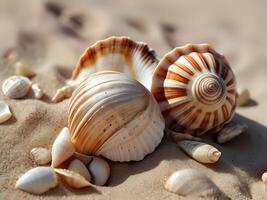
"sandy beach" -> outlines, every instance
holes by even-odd
[[[267,187],[261,180],[261,174],[267,170],[267,114],[267,94],[266,79],[267,73],[266,62],[267,33],[266,18],[267,2],[261,0],[251,1],[214,1],[210,0],[200,1],[186,0],[172,1],[148,0],[124,1],[120,0],[112,1],[102,0],[88,1],[84,0],[70,1],[36,1],[0,0],[0,86],[5,79],[14,74],[14,62],[21,61],[28,64],[36,74],[31,80],[46,91],[46,97],[39,101],[29,96],[20,100],[8,99],[0,90],[0,100],[6,101],[9,105],[13,115],[11,119],[0,125],[0,199],[62,199],[115,199],[125,199],[129,200],[140,199],[187,199],[164,190],[164,182],[174,171],[186,168],[196,169],[207,175],[229,199],[242,200],[251,199],[256,200],[267,199]],[[155,50],[159,59],[165,54],[177,46],[181,46],[187,43],[209,43],[219,52],[225,55],[233,69],[237,79],[238,86],[249,89],[252,99],[246,107],[238,107],[234,120],[248,124],[248,131],[227,144],[219,145],[215,142],[213,135],[205,135],[204,139],[223,153],[218,163],[205,165],[197,162],[185,155],[170,138],[165,137],[155,151],[143,160],[138,162],[119,163],[109,162],[112,169],[111,176],[106,186],[79,190],[75,190],[63,185],[51,190],[40,196],[32,195],[14,188],[16,180],[28,170],[36,166],[30,157],[29,151],[35,147],[43,147],[50,148],[60,129],[67,125],[67,119],[68,99],[56,104],[51,102],[51,97],[55,94],[56,90],[64,85],[64,80],[70,77],[75,65],[83,51],[98,40],[113,36],[128,36],[137,41],[143,41]]]

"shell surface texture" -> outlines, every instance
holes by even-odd
[[[108,38],[97,42],[93,45],[88,48],[80,58],[73,72],[72,76],[72,80],[79,83],[88,75],[99,71],[108,70],[117,71],[125,73],[132,77],[133,79],[137,80],[150,90],[152,77],[154,71],[158,62],[155,56],[153,51],[144,43],[140,42],[136,42],[127,37],[113,37]]]
[[[8,120],[12,117],[12,114],[7,103],[4,101],[0,101],[0,124],[3,123]]]
[[[15,99],[22,98],[29,92],[31,86],[31,82],[27,77],[21,76],[11,76],[3,82],[2,86],[2,90],[5,96]]]
[[[56,174],[53,168],[49,167],[37,167],[30,170],[20,177],[16,184],[15,188],[34,194],[41,194],[47,191],[52,188],[56,187],[58,184],[58,179]]]
[[[64,127],[61,131],[58,136],[54,142],[52,146],[51,155],[52,153],[52,160],[51,167],[56,167],[58,166],[69,158],[74,154],[75,150],[75,149],[72,143],[71,142],[71,137],[68,128]]]
[[[159,144],[163,136],[163,132],[165,125],[158,105],[151,93],[141,84],[122,73],[111,71],[103,71],[91,75],[86,78],[73,93],[70,103],[68,113],[68,125],[70,130],[72,143],[73,143],[77,152],[89,155],[101,155],[113,161],[121,161],[142,160],[147,154],[152,153]]]
[[[194,135],[200,135],[209,131],[218,131],[227,123],[232,119],[236,106],[237,94],[235,77],[225,57],[212,49],[209,45],[205,44],[195,45],[189,44],[182,47],[178,47],[164,56],[157,66],[153,76],[152,85],[152,92],[159,104],[166,122],[166,126],[174,130],[184,130]]]

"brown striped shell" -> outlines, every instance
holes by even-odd
[[[73,72],[72,77],[72,81],[69,83],[80,83],[84,78],[90,74],[100,71],[107,70],[122,72],[127,74],[144,85],[149,91],[151,87],[151,82],[153,73],[158,62],[153,51],[144,43],[140,42],[136,42],[127,37],[113,37],[115,36],[102,40],[100,40],[86,50],[80,58]]]
[[[163,132],[165,125],[159,106],[153,96],[143,85],[120,72],[108,71],[102,71],[88,76],[78,87],[73,93],[70,102],[68,120],[68,125],[71,136],[71,140],[78,152],[89,155],[101,155],[113,161],[121,161],[142,160],[148,154],[154,151],[160,142],[163,136]]]
[[[195,45],[189,44],[182,47],[177,48],[165,55],[163,59],[159,63],[154,73],[152,83],[152,92],[159,104],[166,122],[166,126],[177,131],[185,130],[193,135],[200,135],[208,131],[219,131],[226,123],[230,121],[233,116],[235,110],[237,97],[236,84],[235,77],[225,57],[212,49],[209,45],[205,44]]]

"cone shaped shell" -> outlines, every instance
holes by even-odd
[[[197,45],[189,44],[185,46],[177,48],[165,55],[158,65],[153,75],[152,88],[152,92],[159,104],[166,121],[167,126],[172,129],[182,130],[181,128],[193,134],[200,135],[210,130],[218,131],[224,124],[231,120],[235,110],[237,94],[235,77],[228,63],[224,57],[213,50],[210,46],[205,44]]]
[[[12,114],[7,103],[3,101],[0,101],[0,124],[3,123],[12,117]]]
[[[72,81],[79,83],[88,75],[100,71],[105,70],[109,70],[122,72],[127,74],[133,78],[137,80],[150,90],[151,86],[151,82],[153,73],[158,62],[155,56],[153,51],[145,44],[140,42],[136,42],[127,37],[111,37],[104,40],[101,40],[96,43],[88,48],[80,58],[72,75]]]
[[[52,161],[51,165],[52,167],[56,167],[65,161],[73,155],[75,151],[75,149],[72,143],[71,144],[71,139],[70,134],[68,128],[64,127],[54,142],[52,146]]]
[[[71,99],[69,110],[68,122],[73,144],[78,152],[89,155],[101,155],[113,161],[119,161],[142,160],[146,154],[152,153],[163,137],[164,121],[157,103],[154,98],[146,88],[138,82],[119,72],[103,71],[92,75],[85,79],[74,92]]]
[[[52,188],[56,187],[58,185],[58,181],[56,173],[55,173],[53,168],[49,167],[38,167],[30,170],[20,177],[16,184],[15,188],[34,194],[41,194],[47,191]]]
[[[184,140],[177,143],[180,148],[194,159],[202,163],[214,163],[218,161],[221,155],[221,153],[219,150],[212,146],[211,145],[200,142],[188,140]]]

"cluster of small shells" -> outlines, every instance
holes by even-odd
[[[53,144],[52,147],[51,154],[48,149],[39,147],[31,150],[31,154],[35,162],[39,165],[47,165],[52,159],[51,166],[43,166],[34,168],[28,171],[18,179],[15,187],[24,191],[34,194],[41,194],[55,187],[59,184],[59,176],[62,181],[72,188],[81,188],[96,185],[100,186],[104,185],[107,181],[110,175],[110,168],[108,164],[104,159],[92,156],[84,155],[76,152],[72,144],[69,132],[67,128],[63,128]],[[60,167],[66,160],[68,164],[67,169],[61,168]]]

